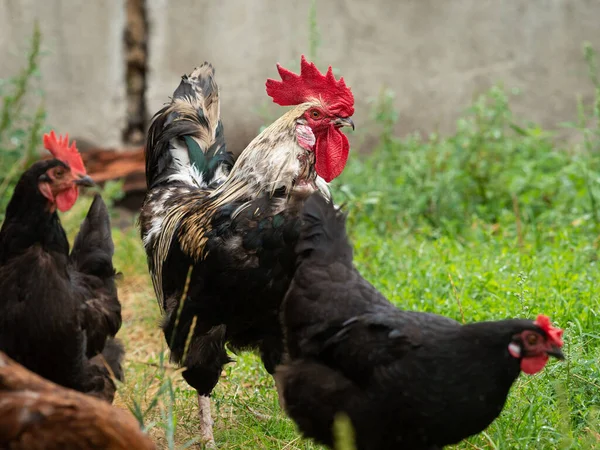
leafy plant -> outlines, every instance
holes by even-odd
[[[45,109],[41,101],[33,115],[28,114],[23,108],[32,95],[30,89],[32,79],[39,76],[39,63],[41,43],[41,33],[37,22],[34,27],[26,65],[16,77],[5,80],[0,80],[0,94],[2,98],[2,106],[0,112],[0,167],[3,169],[0,174],[0,221],[2,220],[5,208],[12,194],[12,190],[20,173],[36,158],[35,151],[41,141],[45,117]]]
[[[533,124],[522,124],[513,114],[510,107],[510,95],[499,85],[479,97],[457,122],[455,133],[447,138],[433,134],[426,137],[413,135],[401,140],[392,134],[398,113],[393,109],[393,92],[383,90],[374,107],[372,116],[379,131],[379,144],[367,158],[351,158],[347,168],[335,185],[340,195],[348,199],[365,220],[381,232],[406,227],[410,229],[429,229],[430,236],[464,236],[476,222],[511,230],[522,240],[524,233],[533,232],[540,227],[554,227],[575,222],[595,233],[599,231],[600,155],[596,148],[600,139],[597,130],[600,119],[600,90],[596,85],[596,96],[589,116],[580,105],[580,119],[572,127],[582,135],[584,146],[576,151],[558,147],[553,133]],[[596,70],[594,53],[586,46],[585,54],[592,74]],[[391,183],[380,183],[384,179]]]

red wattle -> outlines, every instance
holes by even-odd
[[[323,178],[326,182],[329,182],[341,174],[347,162],[349,151],[349,145],[347,137],[335,127],[331,127],[328,131],[326,135],[322,135],[317,138],[315,149],[316,156],[315,169],[318,175]]]
[[[549,358],[545,353],[541,355],[532,357],[526,357],[522,359],[521,364],[521,369],[524,373],[529,374],[534,374],[542,370],[546,364]]]
[[[78,187],[74,186],[66,190],[62,191],[56,195],[55,200],[57,208],[62,212],[67,211],[72,208],[76,201],[78,197]]]

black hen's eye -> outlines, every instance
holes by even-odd
[[[322,118],[321,117],[321,113],[317,110],[311,110],[310,114],[311,118],[316,119]]]
[[[537,344],[538,340],[538,336],[534,334],[531,334],[527,336],[527,341],[529,345],[533,345]]]
[[[63,177],[65,173],[65,170],[61,168],[57,168],[54,173],[55,178],[59,179]]]

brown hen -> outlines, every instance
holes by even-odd
[[[44,379],[28,370],[0,352],[0,449],[23,450],[76,450],[80,449],[133,450],[148,450],[156,448],[154,444],[140,429],[137,420],[126,411],[116,408],[101,400],[58,385]]]

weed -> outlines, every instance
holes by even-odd
[[[0,174],[0,221],[4,216],[4,211],[9,200],[19,175],[26,168],[36,159],[36,150],[39,146],[45,118],[45,109],[41,102],[32,116],[23,110],[27,99],[31,96],[30,89],[31,80],[39,75],[38,71],[41,43],[41,34],[37,22],[34,27],[26,65],[16,77],[6,80],[0,80],[0,94],[2,98],[2,106],[0,110],[0,166],[3,170]]]

